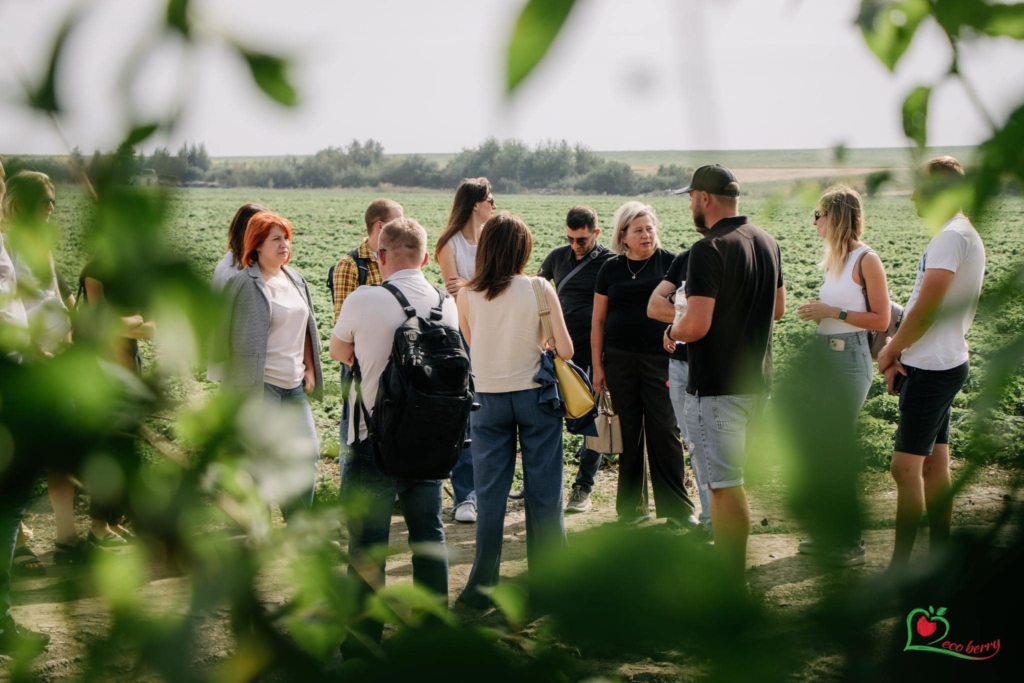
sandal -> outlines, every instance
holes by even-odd
[[[14,551],[12,563],[12,573],[21,576],[46,576],[46,569],[36,554],[28,546],[21,546]]]
[[[79,565],[84,564],[88,561],[90,553],[93,547],[86,538],[81,538],[74,544],[68,544],[54,541],[55,550],[53,554],[54,563],[58,565]]]

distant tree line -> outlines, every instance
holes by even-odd
[[[486,176],[498,192],[542,191],[632,195],[662,192],[684,186],[693,170],[679,165],[661,165],[654,175],[639,174],[624,162],[607,160],[579,143],[571,146],[567,141],[547,142],[531,147],[518,140],[489,138],[476,148],[462,150],[443,166],[423,155],[385,156],[382,143],[369,139],[362,143],[354,139],[347,147],[328,147],[311,156],[242,160],[222,160],[212,164],[204,144],[184,144],[174,155],[166,148],[158,148],[148,156],[127,146],[106,154],[97,151],[87,160],[77,148],[68,158],[48,157],[4,158],[9,171],[29,168],[47,173],[58,182],[77,182],[83,171],[93,181],[105,173],[116,173],[128,179],[149,170],[183,184],[212,183],[222,187],[325,188],[338,187],[373,187],[385,184],[404,187],[453,188],[465,177]]]

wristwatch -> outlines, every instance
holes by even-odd
[[[841,321],[845,321],[847,317],[848,313],[846,310],[841,309],[838,318]]]

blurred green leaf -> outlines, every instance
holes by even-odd
[[[979,163],[977,169],[972,175],[974,190],[973,200],[970,204],[972,213],[980,214],[990,200],[999,190],[1003,176],[1012,175],[1020,187],[1024,189],[1024,103],[1009,116],[1001,129],[995,132],[991,138],[980,146]]]
[[[189,8],[189,0],[168,0],[166,15],[166,23],[168,27],[178,31],[181,35],[187,39],[191,37],[191,29],[188,16]]]
[[[991,36],[1004,36],[1020,39],[1024,38],[1024,4],[989,3],[984,0],[934,0],[934,15],[947,34],[955,37],[960,35],[962,28],[968,27]]]
[[[45,73],[41,83],[28,94],[29,105],[36,109],[55,114],[60,112],[61,108],[57,99],[56,84],[59,63],[62,57],[69,35],[78,23],[80,16],[79,12],[72,12],[65,20],[54,41]]]
[[[856,21],[862,32],[868,46],[891,72],[908,48],[919,25],[929,14],[931,9],[928,0],[862,0],[860,11]]]
[[[153,135],[159,128],[159,124],[152,123],[134,127],[129,132],[122,143],[123,146],[134,147],[140,144]]]
[[[528,0],[517,21],[513,35],[508,47],[506,71],[506,91],[511,94],[543,59],[557,37],[577,0]]]
[[[868,174],[865,179],[866,193],[868,197],[875,196],[880,190],[884,184],[890,182],[893,176],[892,171],[879,171]]]
[[[928,106],[931,91],[930,87],[920,86],[913,90],[904,102],[902,110],[904,131],[906,136],[915,142],[919,149],[924,149],[927,143],[927,128]]]
[[[493,588],[489,594],[491,599],[512,626],[518,626],[523,623],[526,616],[526,597],[522,590],[514,584],[508,583],[501,583]]]
[[[297,93],[287,78],[288,62],[280,57],[264,53],[254,52],[243,48],[239,48],[249,67],[255,82],[264,93],[282,105],[291,107],[297,103]]]

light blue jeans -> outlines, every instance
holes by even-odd
[[[504,393],[476,393],[481,407],[474,415],[471,423],[474,482],[477,498],[476,554],[468,582],[461,599],[471,604],[482,605],[488,601],[476,588],[493,586],[498,582],[508,495],[511,489],[516,460],[516,446],[518,440],[522,453],[528,567],[532,565],[543,551],[566,546],[562,502],[563,469],[562,417],[537,403],[541,392],[538,388]]]
[[[300,419],[294,422],[300,436],[307,437],[313,445],[302,460],[308,466],[309,488],[291,501],[281,501],[280,506],[285,522],[293,514],[303,509],[308,510],[312,508],[319,456],[319,446],[315,424],[305,391],[302,384],[292,389],[284,389],[268,383],[264,383],[264,400],[271,405],[284,407],[293,406]]]
[[[685,406],[686,388],[688,381],[688,362],[673,359],[669,359],[669,384],[671,401],[684,442],[690,455],[691,464],[697,483],[701,510],[698,519],[705,528],[710,529],[711,525],[710,506],[710,491],[704,486],[706,480],[693,455],[693,446],[688,438],[684,410]]]
[[[834,386],[835,390],[846,394],[851,411],[850,418],[856,422],[869,392],[872,382],[874,370],[866,331],[832,335],[817,335],[816,341],[826,346],[826,357],[829,362],[828,374],[830,386]],[[842,345],[843,350],[837,350],[833,347]],[[843,343],[836,345],[833,340]]]

